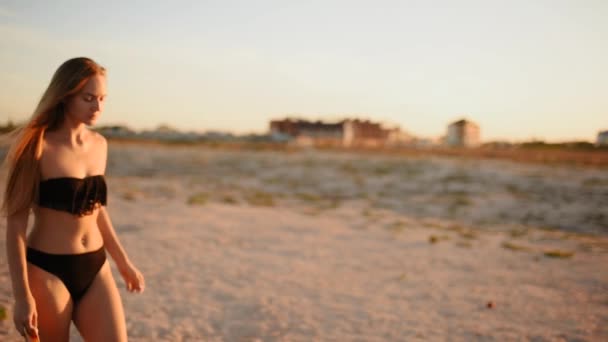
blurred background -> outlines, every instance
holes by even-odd
[[[121,285],[130,341],[608,341],[608,155],[608,0],[318,1],[22,1],[0,0],[0,135],[27,121],[56,68],[68,58],[87,55],[108,69],[106,109],[94,128],[110,141],[106,174],[109,187],[109,211],[121,241],[146,278],[147,290],[140,296],[129,296]],[[0,257],[0,340],[21,341],[10,324],[12,296],[6,260]],[[0,256],[5,254],[4,234],[0,234]],[[72,326],[72,340],[81,340]]]

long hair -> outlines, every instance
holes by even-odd
[[[2,214],[10,216],[24,210],[29,210],[33,202],[37,200],[38,192],[38,184],[40,180],[40,159],[42,152],[43,137],[46,130],[53,130],[60,127],[64,120],[65,116],[64,106],[67,99],[81,90],[89,79],[95,75],[105,75],[105,69],[90,58],[78,57],[66,61],[57,69],[52,78],[49,85],[43,94],[30,120],[10,133],[9,139],[12,140],[4,163],[8,170],[7,179],[1,210]]]

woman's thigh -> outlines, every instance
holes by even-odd
[[[69,341],[69,332],[72,315],[73,304],[69,293],[62,281],[54,275],[45,271],[34,265],[28,263],[28,277],[30,290],[36,302],[37,320],[39,333],[41,341]]]
[[[107,260],[100,270],[95,279],[82,298],[74,306],[73,319],[75,324],[83,338],[88,342],[104,341],[127,341],[126,326],[123,308],[120,296],[111,272],[110,266]]]

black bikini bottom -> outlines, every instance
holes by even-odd
[[[91,285],[106,259],[105,248],[102,246],[99,250],[78,254],[50,254],[28,247],[27,249],[26,258],[28,262],[58,277],[66,287],[70,294],[75,305],[81,299]]]

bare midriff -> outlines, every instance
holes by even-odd
[[[97,250],[103,246],[103,239],[97,224],[97,218],[99,213],[99,209],[95,209],[93,213],[83,216],[79,216],[66,212],[53,209],[35,206],[34,209],[34,222],[32,230],[28,236],[28,246],[47,253],[56,254],[79,254]]]

